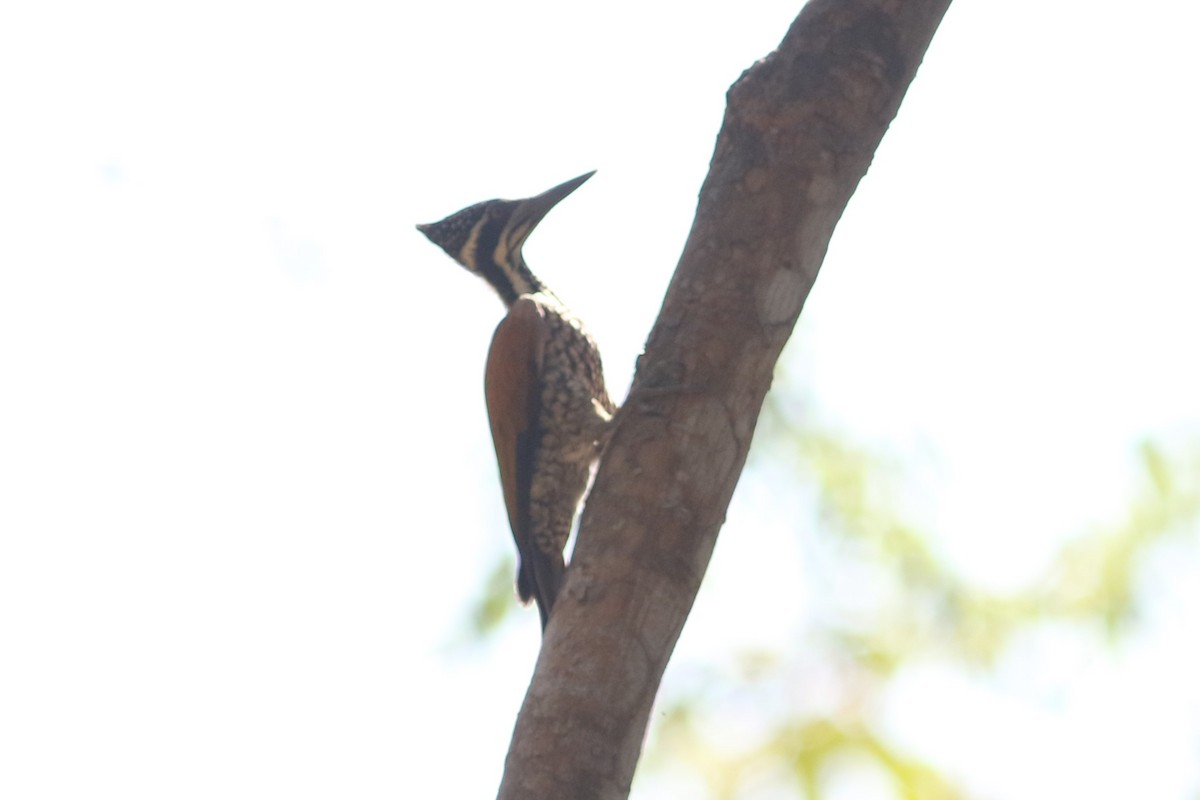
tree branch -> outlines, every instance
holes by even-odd
[[[895,114],[950,0],[813,0],[806,5],[776,51],[746,71],[729,91],[727,112],[691,232],[584,513],[571,567],[545,636],[535,672],[517,722],[499,799],[566,798],[627,798],[650,712],[664,669],[695,598],[740,473],[777,360],[815,280],[835,226]]]

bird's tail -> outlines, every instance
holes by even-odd
[[[562,556],[554,557],[539,552],[531,559],[522,559],[517,576],[517,592],[522,603],[527,603],[533,600],[537,603],[543,631],[544,631],[551,611],[562,584],[565,567]]]

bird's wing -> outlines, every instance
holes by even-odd
[[[509,520],[522,562],[518,574],[518,591],[522,601],[527,602],[540,594],[531,570],[540,556],[533,541],[530,526],[530,489],[540,431],[538,425],[541,401],[541,373],[547,326],[541,309],[534,299],[522,297],[516,300],[495,331],[489,352],[485,374],[485,392],[489,418]]]

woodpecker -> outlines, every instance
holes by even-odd
[[[517,592],[522,602],[536,601],[544,630],[560,588],[565,567],[563,551],[593,463],[604,447],[616,409],[606,390],[598,347],[585,326],[528,267],[521,251],[529,235],[552,208],[595,174],[591,171],[533,197],[521,200],[491,200],[473,205],[434,223],[416,227],[462,266],[490,284],[508,309],[493,335],[485,370],[485,398],[509,522],[518,550]]]

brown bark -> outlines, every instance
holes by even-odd
[[[740,473],[775,365],[816,277],[835,226],[895,114],[950,0],[813,0],[806,5],[776,51],[746,71],[729,91],[727,111],[692,229],[582,519],[579,540],[517,723],[499,794],[501,800],[556,798],[611,800],[627,797],[659,681],[696,595]]]

